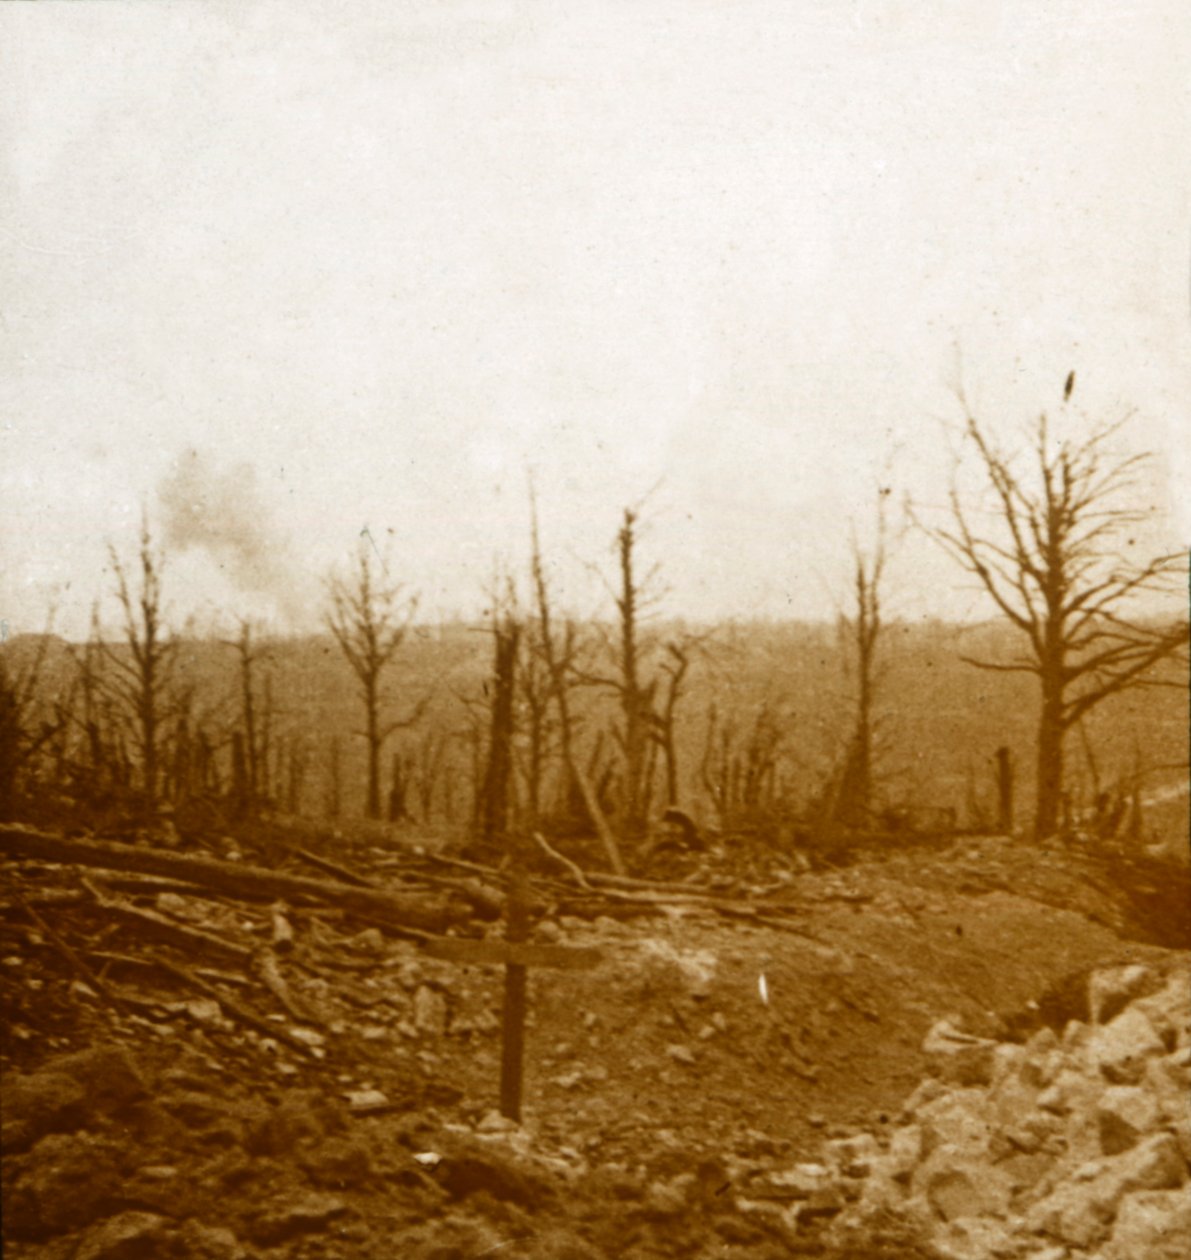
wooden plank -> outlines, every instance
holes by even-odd
[[[593,947],[574,947],[503,940],[480,940],[448,937],[431,939],[422,943],[422,952],[432,957],[447,961],[473,965],[505,965],[536,966],[565,970],[586,970],[594,968],[604,959],[601,951]]]

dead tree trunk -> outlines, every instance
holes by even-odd
[[[881,580],[885,563],[885,522],[883,500],[879,500],[877,515],[877,540],[870,556],[865,554],[854,536],[853,545],[855,606],[852,615],[842,618],[842,627],[849,641],[856,681],[855,721],[844,763],[837,801],[838,821],[853,828],[867,826],[871,812],[873,785],[874,705],[877,683],[877,654],[882,626],[881,607]]]
[[[140,781],[146,809],[155,808],[160,781],[161,735],[176,645],[164,628],[161,579],[162,561],[153,548],[147,517],[142,520],[137,559],[139,582],[135,590],[115,547],[109,547],[110,560],[116,580],[116,595],[123,612],[126,653],[101,640],[100,648],[111,670],[112,689],[132,719],[140,758]]]
[[[368,818],[379,819],[381,815],[380,766],[384,743],[395,730],[412,724],[421,713],[421,705],[410,718],[386,724],[382,719],[383,678],[406,634],[416,608],[416,600],[403,598],[401,586],[378,579],[367,545],[362,545],[357,556],[356,570],[349,580],[333,576],[329,583],[330,609],[326,622],[357,679],[364,709],[368,772],[366,810]]]
[[[669,660],[664,667],[667,678],[666,690],[660,713],[656,715],[654,723],[655,739],[661,750],[663,762],[666,790],[666,808],[675,808],[679,802],[679,776],[675,732],[675,718],[684,680],[689,668],[689,657],[684,648],[672,643],[667,648]]]
[[[1012,833],[1014,810],[1014,770],[1010,749],[1002,744],[996,751],[996,778],[998,807],[997,822],[998,830],[1004,834]]]
[[[562,754],[567,773],[580,790],[586,810],[599,837],[613,871],[620,876],[626,873],[618,844],[591,785],[579,766],[575,756],[568,690],[568,673],[572,664],[574,649],[573,635],[570,626],[560,652],[552,627],[549,595],[541,553],[535,508],[533,517],[531,570],[537,605],[539,629],[543,656],[558,713]]]
[[[390,791],[389,790],[387,815],[389,823],[397,823],[405,820],[409,817],[408,804],[408,781],[406,769],[406,761],[400,753],[394,753],[391,758]]]
[[[648,738],[651,724],[653,688],[644,686],[642,682],[638,639],[639,590],[634,573],[634,558],[636,513],[626,508],[617,540],[621,582],[617,605],[620,625],[619,670],[620,677],[618,686],[622,715],[620,738],[624,769],[621,796],[621,817],[625,834],[632,841],[639,841],[647,829],[646,801],[648,794]]]
[[[539,830],[542,810],[544,780],[550,743],[550,697],[549,680],[544,668],[540,644],[532,640],[529,645],[521,672],[520,696],[524,709],[524,736],[526,743],[524,763],[524,829],[531,834]]]
[[[341,746],[340,738],[334,735],[329,743],[325,808],[327,816],[331,818],[338,818],[341,812],[342,790]]]
[[[502,846],[507,842],[510,813],[510,790],[512,779],[512,757],[515,723],[516,667],[521,629],[520,625],[509,617],[494,623],[495,650],[489,747],[481,807],[481,834],[485,843]]]

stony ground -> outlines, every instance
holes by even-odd
[[[74,1260],[366,1257],[591,1257],[942,1256],[1137,1257],[1182,1255],[1188,1236],[1188,1000],[1185,873],[1112,855],[984,837],[858,854],[844,868],[810,871],[777,862],[718,903],[611,896],[575,915],[549,880],[539,880],[534,940],[598,948],[593,970],[532,972],[523,1122],[515,1126],[498,1115],[501,970],[430,959],[417,945],[324,906],[286,906],[294,938],[242,965],[155,942],[77,892],[86,873],[29,861],[3,863],[3,1224],[6,1255]],[[128,903],[248,949],[269,936],[268,909],[178,891],[126,892]],[[358,859],[383,877],[398,859],[376,852]],[[706,869],[669,871],[697,887],[716,876]],[[195,991],[166,966],[173,960],[208,987]]]

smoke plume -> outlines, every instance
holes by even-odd
[[[168,549],[203,549],[240,591],[270,600],[279,616],[292,626],[299,622],[304,605],[300,592],[302,583],[292,545],[276,521],[261,491],[255,469],[247,463],[223,466],[206,454],[192,449],[183,455],[159,485],[158,494],[163,516],[164,540]]]

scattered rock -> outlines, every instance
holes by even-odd
[[[171,1120],[189,1130],[203,1135],[205,1141],[238,1144],[246,1140],[246,1134],[265,1121],[269,1112],[263,1104],[235,1098],[228,1098],[194,1090],[171,1092],[161,1098],[160,1109]]]
[[[388,1097],[383,1091],[375,1089],[348,1091],[344,1096],[350,1108],[353,1113],[367,1113],[387,1109],[391,1103]]]
[[[696,1176],[691,1173],[685,1173],[663,1182],[656,1182],[648,1188],[642,1208],[642,1214],[646,1219],[675,1217],[686,1211],[696,1185]]]
[[[52,1132],[70,1132],[82,1126],[89,1112],[89,1103],[85,1089],[78,1081],[55,1070],[43,1070],[30,1075],[6,1074],[0,1087],[3,1098],[3,1119],[0,1125],[0,1144],[6,1154],[27,1149],[41,1138]]]
[[[204,997],[189,1000],[185,1004],[185,1010],[187,1014],[193,1021],[201,1026],[219,1028],[224,1026],[228,1023],[223,1014],[223,1009],[220,1003],[212,998]]]
[[[1159,1120],[1159,1105],[1153,1094],[1137,1086],[1115,1086],[1109,1088],[1101,1097],[1096,1114],[1101,1152],[1105,1155],[1116,1155],[1135,1146],[1144,1134],[1152,1130]]]
[[[142,1211],[127,1211],[106,1220],[88,1232],[79,1244],[73,1260],[152,1260],[163,1253],[166,1232],[170,1224],[165,1217]]]
[[[347,1136],[329,1138],[313,1145],[303,1153],[299,1161],[309,1180],[318,1188],[341,1190],[364,1188],[375,1181],[376,1169],[369,1147],[358,1138]]]
[[[830,1187],[834,1181],[832,1169],[827,1164],[809,1163],[799,1163],[787,1169],[773,1172],[759,1182],[755,1190],[763,1192],[769,1198],[792,1200],[807,1200],[813,1195]]]
[[[267,1111],[252,1124],[243,1144],[250,1154],[270,1156],[285,1155],[304,1145],[344,1131],[347,1123],[344,1113],[331,1105],[323,1095],[315,1091],[291,1090],[275,1108]]]
[[[315,1192],[311,1192],[297,1197],[288,1197],[283,1201],[265,1205],[256,1219],[252,1221],[247,1231],[250,1241],[263,1246],[274,1246],[297,1236],[322,1230],[329,1222],[348,1211],[346,1202],[337,1196]]]
[[[35,1073],[24,1075],[17,1073],[6,1073],[2,1085],[4,1108],[0,1139],[6,1151],[24,1150],[49,1133],[73,1131],[83,1126],[91,1117],[113,1113],[145,1095],[145,1086],[130,1055],[118,1046],[103,1046],[50,1060]]]
[[[966,1086],[987,1085],[992,1078],[998,1044],[992,1040],[975,1037],[960,1030],[950,1018],[939,1021],[929,1030],[922,1047],[932,1071],[941,1081]]]
[[[991,1257],[1009,1257],[1020,1253],[1009,1229],[1004,1222],[987,1217],[962,1216],[951,1221],[934,1235],[933,1250],[940,1260],[987,1260]],[[1068,1260],[1065,1249],[1059,1256],[1053,1256],[1050,1260]],[[1032,1252],[1029,1260],[1038,1260],[1041,1253]]]
[[[1094,972],[1088,980],[1088,1006],[1093,1024],[1107,1024],[1148,988],[1154,987],[1155,975],[1149,968],[1139,965],[1131,965],[1120,968],[1107,968]]]
[[[5,1166],[4,1227],[7,1234],[16,1239],[43,1239],[90,1225],[107,1214],[116,1201],[128,1156],[124,1146],[112,1140],[83,1132],[68,1134],[51,1134],[43,1138],[27,1154],[15,1157]]]
[[[207,1225],[191,1217],[183,1223],[177,1234],[182,1256],[187,1260],[246,1260],[247,1252],[233,1231],[227,1227]]]
[[[479,1192],[485,1192],[496,1199],[510,1201],[527,1208],[539,1205],[554,1198],[554,1190],[549,1180],[542,1172],[502,1143],[456,1135],[446,1146],[433,1172],[440,1185],[454,1198],[462,1199]]]
[[[825,1144],[825,1150],[829,1156],[837,1165],[844,1176],[856,1178],[869,1176],[882,1154],[880,1145],[874,1135],[863,1133],[845,1138],[830,1139]]]
[[[916,1191],[922,1194],[935,1212],[947,1222],[963,1217],[1003,1215],[1008,1208],[1012,1192],[1012,1183],[1003,1171],[972,1160],[967,1160],[958,1148],[943,1146],[938,1148],[914,1175],[913,1184]]]
[[[1110,1238],[1101,1250],[1102,1260],[1175,1260],[1184,1260],[1191,1252],[1191,1185],[1178,1190],[1144,1191],[1129,1195],[1121,1205]]]
[[[436,1036],[444,1036],[447,1026],[447,1005],[445,995],[439,990],[422,984],[414,993],[413,1004],[413,1023],[418,1032]]]
[[[1176,1138],[1168,1132],[1160,1132],[1150,1136],[1115,1161],[1110,1176],[1114,1208],[1121,1195],[1133,1190],[1168,1189],[1181,1187],[1187,1180],[1188,1170]]]
[[[360,953],[375,956],[383,955],[386,951],[384,935],[377,928],[367,928],[345,942],[349,948]]]
[[[507,1133],[516,1131],[519,1127],[518,1123],[495,1110],[489,1110],[481,1118],[476,1126],[477,1133],[486,1134]]]
[[[52,1069],[75,1080],[86,1090],[91,1107],[96,1111],[108,1114],[116,1112],[126,1104],[144,1096],[147,1090],[132,1056],[121,1046],[108,1045],[93,1048],[59,1058],[52,1063]]]
[[[655,993],[673,991],[700,1000],[709,997],[718,967],[718,961],[715,954],[709,950],[687,950],[676,948],[667,941],[654,938],[647,940],[641,946],[637,963],[642,979],[643,988]]]
[[[1148,1016],[1135,1006],[1125,1010],[1106,1025],[1096,1029],[1089,1046],[1090,1058],[1109,1081],[1119,1084],[1129,1084],[1138,1082],[1144,1072],[1147,1059],[1165,1053],[1165,1047]]]

